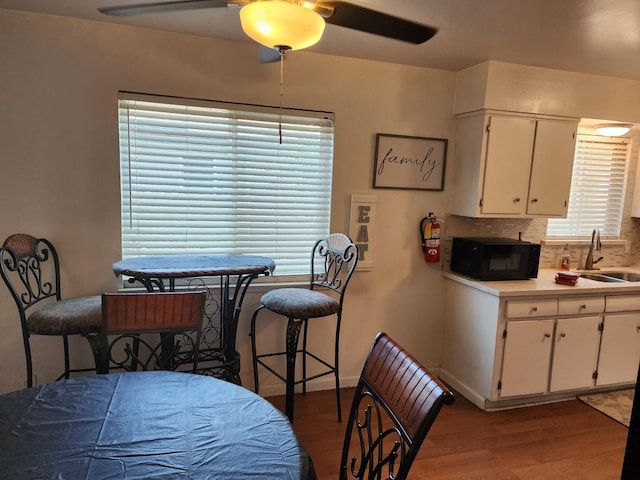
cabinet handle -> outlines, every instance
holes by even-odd
[[[549,338],[551,337],[551,334],[547,332],[547,333],[544,334],[544,337]]]
[[[538,199],[537,198],[533,198],[531,201],[532,204],[534,204],[538,202]]]
[[[538,310],[538,308],[536,306],[532,306],[534,307],[531,307],[531,311],[533,312],[537,312]]]
[[[560,337],[562,338],[566,337],[566,334],[564,333],[560,333]]]
[[[582,310],[586,309],[586,304],[581,304],[583,305],[580,305],[579,309]]]
[[[512,200],[514,201],[512,202],[517,203],[521,201],[521,198],[519,197],[517,197]]]

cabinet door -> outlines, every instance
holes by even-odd
[[[506,325],[506,334],[502,367],[500,397],[522,395],[546,393],[549,373],[554,319],[543,320],[509,321]]]
[[[557,320],[554,344],[550,382],[550,392],[593,387],[594,382],[593,375],[596,369],[600,333],[598,328],[601,316],[590,316],[592,317],[566,318]]]
[[[489,122],[483,188],[483,194],[481,210],[483,214],[525,214],[526,207],[535,129],[535,120],[521,117],[513,117],[491,116]]]
[[[631,383],[635,382],[640,356],[640,313],[631,313],[633,314],[605,315],[598,365],[598,376],[596,382],[597,386],[624,383]]]
[[[573,161],[574,157],[577,123],[549,120],[538,120],[536,130],[527,207],[527,214],[566,217],[571,184]]]

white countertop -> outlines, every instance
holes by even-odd
[[[640,282],[601,282],[584,278],[580,278],[575,286],[564,285],[555,283],[555,274],[559,271],[554,269],[541,269],[538,273],[538,277],[534,279],[524,280],[498,281],[479,281],[450,272],[443,271],[443,276],[447,279],[461,283],[500,297],[550,295],[588,295],[600,293],[605,294],[615,294],[640,293]],[[640,266],[635,267],[619,267],[587,272],[573,271],[577,273],[605,273],[609,271],[617,271],[640,272]]]

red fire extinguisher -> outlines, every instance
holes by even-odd
[[[424,253],[425,262],[432,263],[436,263],[440,261],[440,236],[441,228],[433,212],[429,212],[429,215],[421,220],[420,227],[420,231],[422,239],[422,249]]]

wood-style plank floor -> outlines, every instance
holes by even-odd
[[[619,480],[627,437],[627,428],[577,400],[496,412],[483,412],[458,394],[454,406],[445,406],[432,427],[412,468],[410,479],[448,480]],[[354,389],[342,389],[341,394],[343,405],[343,423],[337,422],[334,390],[296,394],[294,428],[301,442],[311,455],[319,480],[337,480],[344,428]],[[284,410],[284,396],[268,398],[279,409]]]

